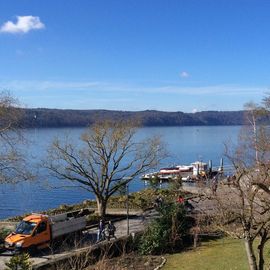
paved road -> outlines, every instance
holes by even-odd
[[[147,212],[142,216],[140,216],[130,219],[129,220],[129,229],[130,233],[141,231],[152,218],[157,214],[156,212],[152,210],[151,212],[151,210]],[[74,253],[75,247],[72,251],[66,252],[57,253],[53,255],[51,254],[50,250],[46,250],[32,258],[33,264],[37,264],[63,256]],[[92,245],[96,243],[97,235],[97,228],[94,228],[84,233],[83,246],[87,246]],[[123,220],[115,223],[116,229],[116,237],[118,238],[127,234],[127,220]],[[5,262],[9,261],[11,257],[11,255],[3,255],[3,253],[0,257],[0,270],[5,269]]]

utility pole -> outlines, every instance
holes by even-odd
[[[129,185],[130,184],[126,183],[126,195],[127,197],[126,202],[127,218],[127,235],[129,235]]]

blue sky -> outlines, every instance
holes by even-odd
[[[250,101],[259,102],[270,90],[270,0],[264,0],[76,0],[48,0],[44,1],[28,0],[7,1],[1,0],[0,8],[0,89],[10,90],[25,107],[34,107],[86,109],[140,110],[153,109],[167,111],[182,111],[186,112],[210,110],[238,110],[243,108],[243,104]]]

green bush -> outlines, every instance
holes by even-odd
[[[4,248],[4,241],[7,235],[9,235],[11,233],[11,229],[5,228],[1,228],[0,231],[0,250],[3,250]]]
[[[12,230],[8,228],[1,228],[0,231],[0,242],[5,241],[3,240],[7,237],[6,236],[10,234]]]
[[[172,251],[176,249],[180,249],[183,245],[183,236],[187,233],[189,226],[187,221],[186,214],[183,204],[171,203],[166,203],[158,209],[160,216],[150,223],[148,227],[142,237],[139,245],[139,249],[140,253],[145,255],[152,254],[161,254],[165,252]]]
[[[4,270],[19,270],[17,269],[24,270],[28,270],[32,269],[32,263],[31,263],[29,254],[25,253],[22,253],[22,254],[14,256],[7,262],[4,264],[8,267]]]

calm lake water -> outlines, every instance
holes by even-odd
[[[213,166],[218,166],[220,159],[223,155],[224,151],[224,143],[229,141],[236,142],[240,127],[238,126],[217,126],[205,127],[198,126],[196,127],[164,127],[142,128],[139,130],[136,138],[140,139],[146,137],[160,134],[167,145],[167,148],[171,155],[161,166],[166,166],[174,164],[189,164],[197,160],[201,160],[207,163],[210,158],[213,162]],[[14,186],[4,185],[0,185],[0,198],[1,202],[0,209],[0,219],[28,212],[36,212],[42,210],[59,206],[61,204],[69,204],[81,202],[86,199],[94,199],[93,195],[85,191],[78,189],[58,188],[56,189],[51,187],[59,184],[59,180],[47,177],[44,171],[40,168],[39,173],[38,181],[22,183]],[[84,130],[83,128],[52,128],[48,129],[30,129],[25,131],[25,135],[30,141],[24,151],[29,157],[33,168],[36,169],[36,164],[46,157],[46,150],[53,138],[58,137],[63,138],[67,135],[76,141]],[[130,191],[136,191],[145,188],[144,182],[139,179],[135,179],[130,185]]]

